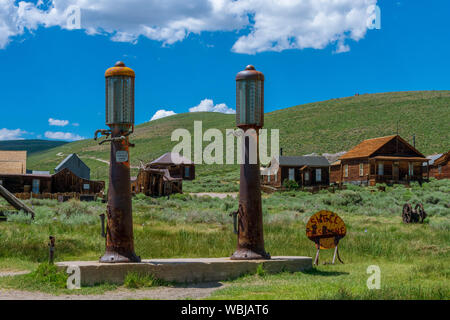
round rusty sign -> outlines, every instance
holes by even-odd
[[[317,244],[319,244],[321,249],[330,249],[336,247],[338,241],[346,235],[346,227],[344,222],[337,214],[330,211],[323,210],[314,214],[309,220],[306,227],[306,234],[308,238]]]

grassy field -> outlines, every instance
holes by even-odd
[[[365,139],[393,134],[397,133],[397,121],[399,121],[399,132],[402,137],[411,142],[415,133],[417,148],[426,155],[448,151],[450,138],[450,91],[419,91],[415,92],[384,93],[355,96],[291,107],[265,114],[265,129],[280,129],[280,143],[285,155],[301,155],[313,153],[334,153],[348,150]],[[171,150],[176,143],[170,140],[172,131],[178,128],[184,128],[193,133],[194,121],[202,121],[203,132],[210,128],[217,128],[223,131],[235,128],[235,116],[217,113],[185,113],[138,125],[130,140],[137,145],[131,149],[132,165],[139,166],[139,161],[148,162]],[[109,160],[109,145],[105,144],[101,146],[91,139],[71,143],[30,156],[28,160],[28,169],[52,171],[69,153],[77,153],[91,167],[92,179],[108,179],[108,165],[95,159]],[[189,192],[194,191],[237,191],[238,172],[236,165],[198,165],[196,169],[197,177],[195,183],[186,183],[185,190]],[[133,176],[138,173],[133,169]]]
[[[305,224],[312,214],[323,209],[335,211],[345,220],[348,231],[340,246],[340,252],[345,264],[323,265],[306,272],[269,275],[262,270],[255,275],[248,275],[229,282],[229,286],[214,293],[211,299],[450,299],[450,180],[432,181],[421,186],[414,184],[409,189],[402,186],[387,187],[386,192],[371,188],[354,187],[334,193],[323,191],[317,194],[294,191],[263,195],[264,226],[266,250],[273,255],[294,255],[313,256],[315,252],[314,244],[305,237]],[[100,222],[98,215],[105,211],[105,204],[72,201],[62,204],[48,200],[32,200],[37,214],[34,222],[23,214],[6,213],[7,221],[0,222],[0,270],[36,270],[30,275],[0,278],[0,288],[17,288],[25,290],[38,290],[53,293],[72,293],[64,288],[65,275],[56,273],[43,264],[48,258],[48,235],[56,236],[56,260],[97,260],[104,250],[104,240],[100,235]],[[232,231],[232,222],[228,214],[237,208],[237,201],[229,197],[225,199],[197,198],[187,195],[176,195],[170,198],[148,198],[140,195],[133,199],[136,253],[144,258],[207,257],[230,256],[235,249],[236,237]],[[401,209],[406,200],[412,203],[423,202],[428,216],[424,224],[404,225],[401,220]],[[369,265],[378,265],[381,270],[381,290],[367,290],[366,283],[369,276],[365,271]],[[96,293],[114,290],[118,286],[103,285],[81,289],[81,294]],[[331,261],[332,250],[321,252],[321,261]],[[143,286],[153,286],[156,282],[147,278]],[[136,286],[137,279],[131,276],[127,283]],[[5,203],[0,203],[0,210],[11,210]]]

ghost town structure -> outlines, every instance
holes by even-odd
[[[426,168],[422,164],[429,161],[423,154],[398,135],[392,135],[390,136],[382,137],[365,140],[339,158],[339,160],[331,164],[330,171],[331,183],[341,184],[348,183],[373,186],[379,183],[386,183],[390,184],[399,183],[406,184],[412,181],[422,181],[429,178],[429,173]]]
[[[195,165],[188,159],[176,153],[169,152],[147,164],[143,165],[142,164],[137,177],[131,177],[131,191],[135,194],[142,193],[148,196],[166,196],[175,193],[182,193],[182,184],[183,180],[195,180]]]

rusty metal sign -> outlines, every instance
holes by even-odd
[[[346,236],[346,227],[344,222],[337,214],[330,211],[323,210],[314,214],[309,220],[306,227],[306,234],[309,239],[316,243],[320,245],[320,249],[328,249],[335,248],[339,240]]]
[[[128,152],[126,151],[120,150],[116,152],[116,162],[120,163],[127,162],[128,160]]]

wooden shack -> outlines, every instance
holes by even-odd
[[[285,180],[290,180],[295,181],[300,187],[329,186],[329,162],[324,156],[280,156],[277,158],[273,157],[268,168],[261,168],[261,184],[277,188],[281,188]]]
[[[184,180],[195,180],[195,165],[188,159],[184,157],[177,153],[168,152],[159,157],[148,164],[148,168],[159,169],[166,169],[170,171],[170,176],[174,178],[180,178]]]
[[[386,183],[390,184],[399,183],[408,183],[411,181],[422,181],[424,171],[422,163],[429,161],[426,157],[406,141],[398,135],[388,136],[365,140],[339,158],[340,162],[334,162],[330,169],[332,179],[331,182],[339,184],[348,183],[363,185],[374,185],[377,183]]]
[[[143,193],[148,196],[164,196],[176,193],[182,193],[182,180],[195,180],[195,166],[190,160],[183,157],[176,153],[167,153],[145,165],[141,165],[138,176],[131,179],[131,190],[133,194]]]
[[[429,156],[430,161],[428,165],[428,171],[429,177],[433,177],[437,179],[449,179],[450,177],[450,151],[447,152],[442,154],[441,154],[436,157],[430,159],[430,157]]]
[[[27,151],[0,151],[0,174],[26,174],[26,169]]]
[[[55,173],[57,173],[67,168],[77,176],[83,179],[90,180],[90,168],[79,158],[77,154],[70,154],[54,169]]]
[[[35,194],[50,193],[50,194],[59,193],[95,194],[102,192],[105,186],[105,181],[93,181],[81,178],[74,174],[73,172],[66,168],[56,174],[50,175],[22,174],[0,174],[0,184],[4,186],[8,191],[15,194],[22,193],[27,193],[31,192]]]

